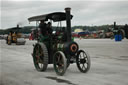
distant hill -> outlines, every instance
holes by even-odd
[[[104,30],[106,33],[108,30],[108,28],[113,28],[113,25],[104,25],[100,26],[73,26],[72,29],[72,33],[75,29],[79,29],[77,28],[85,30],[92,31]],[[26,34],[31,33],[32,29],[35,29],[37,27],[33,26],[23,26],[25,27],[21,27],[23,28],[19,30],[19,32],[24,33]],[[0,29],[0,34],[8,34],[11,28],[7,28],[9,29]],[[117,27],[121,28],[125,25],[117,25]],[[56,28],[54,25],[53,30],[57,29],[57,26]],[[12,28],[14,28],[13,26]]]

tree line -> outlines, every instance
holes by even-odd
[[[99,26],[73,26],[72,29],[72,33],[75,29],[79,29],[77,28],[85,30],[86,32],[86,30],[90,31],[94,31],[103,30],[106,32],[108,31],[108,28],[113,28],[113,25],[103,25]],[[23,27],[19,30],[17,31],[21,33],[27,34],[31,33],[32,29],[36,29],[36,26],[25,26]],[[0,35],[7,34],[12,30],[9,30],[13,28],[8,28],[6,29],[0,29]],[[117,27],[121,28],[125,26],[123,25],[117,25]],[[53,30],[57,29],[58,27],[53,26]]]

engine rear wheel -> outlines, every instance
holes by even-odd
[[[41,43],[37,43],[34,47],[33,54],[33,59],[34,65],[37,71],[45,71],[47,69],[48,63],[48,52],[46,47],[45,44]]]
[[[11,40],[8,40],[7,43],[9,45],[13,44],[12,43]]]
[[[11,43],[11,36],[7,36],[7,41],[6,41],[8,45],[11,45],[12,41]]]
[[[90,61],[90,57],[87,52],[83,51],[84,50],[79,50],[76,58],[76,63],[78,68],[81,72],[86,73],[90,68],[91,62]]]
[[[54,69],[57,75],[63,76],[66,70],[67,66],[67,60],[63,52],[59,51],[55,53],[53,60]]]
[[[118,32],[122,37],[123,40],[125,36],[125,31],[122,29],[121,28]]]

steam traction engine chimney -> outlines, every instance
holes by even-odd
[[[118,34],[119,34],[119,29],[116,25],[116,22],[114,22],[114,25],[115,35]]]
[[[116,22],[114,22],[114,30],[117,30],[116,26]]]
[[[19,24],[17,24],[17,28],[19,28]]]
[[[66,22],[67,28],[66,26],[67,37],[67,41],[71,41],[71,17],[70,12],[71,8],[65,8],[66,16]]]

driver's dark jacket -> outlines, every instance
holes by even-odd
[[[47,30],[46,25],[45,23],[40,23],[39,26],[40,30],[42,35],[45,36],[47,34]]]

